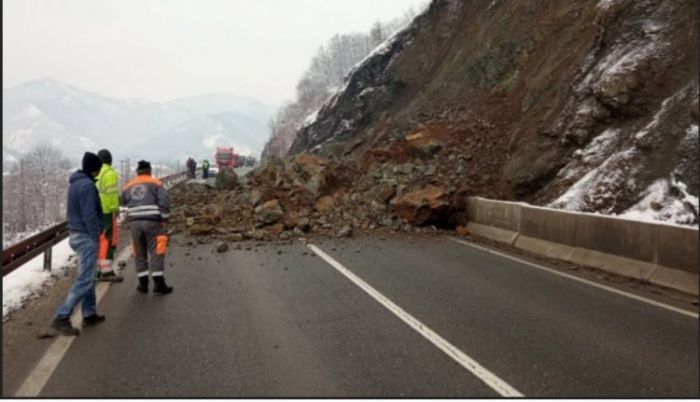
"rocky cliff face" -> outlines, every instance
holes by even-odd
[[[512,1],[498,0],[434,0],[427,11],[357,66],[348,77],[345,88],[335,95],[299,133],[290,153],[315,153],[343,161],[354,161],[360,174],[369,175],[406,163],[422,173],[416,179],[426,185],[439,184],[454,192],[533,202],[567,209],[644,216],[697,225],[698,163],[698,2],[691,0]]]

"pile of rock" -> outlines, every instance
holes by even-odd
[[[436,227],[456,227],[464,217],[459,213],[464,207],[463,200],[467,193],[466,189],[440,183],[444,176],[438,174],[437,162],[425,163],[419,161],[394,164],[390,161],[371,163],[364,169],[353,161],[342,162],[306,154],[288,159],[272,157],[262,166],[243,177],[226,180],[233,185],[224,190],[202,184],[186,183],[171,190],[174,207],[170,225],[174,231],[232,242],[247,240],[287,240],[300,237],[319,236],[349,237],[359,233],[371,231],[408,232],[434,231]],[[417,146],[427,155],[433,155],[442,149],[442,145],[434,141],[426,141]]]

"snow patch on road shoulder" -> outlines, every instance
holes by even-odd
[[[57,274],[63,273],[68,267],[74,265],[69,262],[75,261],[74,252],[70,247],[68,243],[68,238],[53,247],[52,271],[48,272],[43,270],[43,254],[38,256],[31,260],[20,268],[3,278],[3,322],[10,313],[18,309],[31,298],[36,297],[39,291],[44,288],[51,285],[55,279]]]

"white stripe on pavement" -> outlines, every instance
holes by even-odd
[[[446,236],[449,240],[493,254],[527,265],[531,267],[573,280],[626,297],[648,304],[697,319],[699,318],[698,312],[696,313],[653,300],[627,292],[604,285],[550,268],[540,265],[503,253],[459,239],[450,236]]]
[[[445,353],[454,360],[486,384],[500,395],[506,397],[524,397],[521,393],[482,366],[432,330],[395,304],[390,300],[361,279],[353,273],[313,244],[306,245],[328,263],[367,293],[373,298]]]
[[[78,337],[74,336],[68,336],[56,335],[57,337],[41,359],[16,392],[14,397],[28,397],[33,398],[38,397],[51,376],[74,341]],[[98,282],[96,286],[96,303],[97,305],[106,293],[109,287],[109,283]],[[82,320],[82,315],[80,311],[80,307],[77,305],[71,317],[72,324],[76,327],[80,327]],[[129,256],[129,249],[125,248],[119,255],[117,260],[124,259]]]

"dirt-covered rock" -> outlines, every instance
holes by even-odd
[[[445,214],[448,210],[449,203],[447,194],[444,188],[436,186],[431,185],[417,189],[396,197],[391,201],[391,205],[396,209],[398,216],[408,223],[416,225],[423,225],[429,223],[445,220]]]
[[[228,243],[224,242],[220,242],[217,246],[218,247],[216,249],[218,253],[224,253],[228,251],[229,250],[229,246]]]
[[[329,212],[334,208],[335,204],[335,202],[333,198],[329,196],[322,196],[316,203],[314,207],[315,210],[322,214],[325,214]]]
[[[280,220],[284,217],[284,212],[281,207],[278,200],[275,199],[267,202],[255,208],[255,212],[257,220],[264,224],[272,224]]]

